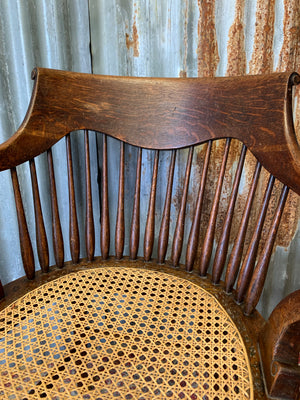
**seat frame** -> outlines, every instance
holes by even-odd
[[[281,73],[262,76],[249,76],[230,78],[177,79],[112,77],[36,68],[31,74],[35,82],[31,101],[25,119],[15,134],[0,146],[0,170],[10,169],[15,196],[20,235],[21,249],[26,276],[1,287],[1,309],[43,284],[71,272],[97,266],[124,266],[161,271],[189,280],[206,289],[218,299],[238,328],[247,349],[251,366],[255,399],[274,398],[298,399],[300,391],[300,374],[298,362],[300,351],[300,291],[296,291],[281,302],[266,322],[255,309],[262,292],[280,221],[289,189],[300,195],[300,151],[294,129],[292,111],[292,88],[300,82],[297,73]],[[188,154],[185,178],[170,260],[165,259],[168,244],[170,204],[176,151],[208,142],[202,175],[206,178],[205,167],[208,166],[212,141],[227,138],[212,208],[216,207],[216,213],[211,212],[199,272],[193,269],[197,251],[201,211],[205,181],[203,177],[197,197],[194,220],[186,252],[186,265],[181,264],[186,204],[193,150]],[[247,148],[258,159],[252,186],[254,194],[261,167],[265,168],[270,175],[261,211],[264,220],[275,179],[283,183],[283,187],[264,247],[254,269],[258,241],[253,241],[253,255],[240,278],[237,290],[235,286],[243,248],[239,247],[232,262],[239,266],[227,269],[225,283],[221,279],[224,275],[232,217]],[[139,197],[141,149],[138,153],[136,187],[130,234],[130,254],[123,256],[125,230],[124,221],[124,144],[155,151],[152,180],[144,241],[144,257],[138,257],[139,220],[140,216]],[[68,167],[70,210],[70,244],[72,260],[65,262],[59,218],[51,147],[66,136]],[[85,130],[86,178],[86,257],[81,260],[79,249],[79,230],[77,222],[70,131]],[[103,163],[101,189],[101,257],[94,257],[95,243],[91,191],[88,131],[99,131],[103,133]],[[235,138],[243,144],[222,233],[215,257],[212,274],[208,274],[214,239],[218,204],[220,197],[230,144]],[[49,253],[40,201],[34,158],[47,151],[48,157],[52,206],[54,252],[56,265],[49,268]],[[115,234],[115,255],[110,255],[110,233],[108,191],[107,150],[106,134],[121,141],[120,152],[119,192]],[[16,170],[17,166],[28,161],[30,165],[36,221],[37,243],[41,271],[35,271],[33,256]],[[154,239],[155,199],[157,180],[158,153],[164,150],[172,151],[168,184],[156,259],[152,255]],[[243,240],[250,211],[239,229],[239,240]],[[261,237],[262,226],[256,225],[256,237]],[[246,207],[251,208],[251,192]]]

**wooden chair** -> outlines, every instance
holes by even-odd
[[[1,287],[0,346],[0,395],[6,399],[210,399],[231,399],[299,398],[300,376],[298,361],[300,350],[300,291],[291,294],[277,306],[267,322],[255,310],[262,292],[280,221],[289,190],[300,195],[300,152],[293,126],[292,109],[292,89],[299,81],[299,75],[285,73],[229,78],[175,79],[128,78],[91,75],[37,68],[32,76],[35,81],[31,103],[23,123],[14,135],[0,146],[0,170],[10,170],[14,192],[20,236],[20,245],[26,276]],[[33,249],[25,217],[16,166],[29,161],[36,229],[36,243],[41,271],[35,271]],[[47,152],[53,236],[47,239],[35,162],[35,157]],[[55,177],[67,173],[68,178],[70,236],[63,240]],[[99,149],[99,200],[94,187],[95,177],[91,170],[89,137],[97,134]],[[79,172],[85,173],[85,221],[81,227],[75,187]],[[51,147],[65,136],[67,171],[55,168]],[[84,136],[85,169],[75,164],[70,133]],[[253,163],[253,175],[244,177],[245,160]],[[70,245],[71,261],[64,260],[64,241]],[[85,231],[86,250],[80,255],[80,235]],[[49,267],[49,256],[53,251],[56,265]],[[95,245],[100,241],[101,255],[95,257]],[[249,185],[242,196],[241,186],[248,178]],[[93,207],[100,200],[101,216]],[[145,175],[153,177],[151,183],[143,181]],[[185,172],[178,178],[182,164]],[[115,202],[112,191],[119,193]],[[148,207],[141,205],[145,196]]]

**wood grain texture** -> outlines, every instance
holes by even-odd
[[[212,78],[163,79],[157,78],[122,78],[69,72],[37,68],[34,89],[28,112],[22,124],[14,136],[0,146],[0,170],[6,169],[33,157],[46,150],[71,131],[81,129],[97,130],[137,146],[148,148],[165,149],[178,148],[205,142],[210,139],[232,137],[241,140],[253,153],[267,170],[300,194],[300,152],[294,131],[292,113],[292,86],[300,81],[298,74],[283,73],[255,76]],[[142,120],[137,131],[137,119]],[[276,145],[273,139],[276,135]],[[277,163],[278,158],[282,164]]]
[[[38,69],[31,103],[25,120],[14,136],[0,146],[0,169],[10,168],[16,201],[22,256],[27,277],[34,278],[34,258],[27,226],[15,166],[47,150],[50,182],[54,253],[58,268],[64,265],[63,241],[59,217],[51,146],[66,135],[70,219],[70,244],[72,261],[64,269],[54,272],[53,276],[94,265],[124,265],[158,270],[165,269],[210,288],[212,294],[223,301],[231,318],[236,322],[249,346],[249,361],[256,375],[253,380],[261,382],[258,355],[255,349],[259,331],[264,323],[254,310],[262,290],[289,187],[300,193],[300,155],[292,120],[292,87],[299,79],[298,75],[280,74],[231,78],[172,79],[132,78],[100,76]],[[298,342],[299,320],[288,316],[287,326],[279,321],[279,310],[264,334],[267,348],[264,358],[278,369],[277,387],[281,387],[285,379],[293,386],[296,368],[294,364]],[[79,231],[75,198],[75,177],[69,132],[85,128],[86,222],[85,230],[87,259],[83,262],[79,259]],[[102,152],[100,209],[101,215],[100,239],[101,257],[94,259],[95,241],[89,138],[88,129],[103,132]],[[221,280],[230,244],[231,230],[247,148],[258,160],[230,259],[224,285]],[[137,146],[137,162],[133,161],[133,174],[136,174],[129,244],[129,258],[124,257],[125,221],[126,213],[124,197],[128,157],[125,170],[125,143]],[[245,240],[260,174],[263,167],[271,172],[250,245],[238,276]],[[43,221],[34,161],[30,161],[30,166],[37,227],[37,242],[43,270],[47,270],[47,244],[43,231]],[[277,177],[283,182],[284,188],[270,227],[265,243],[255,269],[256,259],[274,183]],[[121,140],[119,164],[119,187],[115,189],[108,166],[115,162],[108,163],[108,135]],[[142,154],[153,161],[152,179],[149,196],[148,210],[141,209]],[[232,138],[244,142],[234,179],[224,175],[233,169],[227,165]],[[174,177],[177,172],[176,157],[180,150],[188,155],[184,180],[176,182],[176,194],[172,199]],[[226,145],[218,165],[211,165],[212,142],[219,138]],[[165,174],[159,171],[159,155],[163,150],[172,151],[169,169]],[[191,219],[192,224],[187,245],[185,272],[180,262],[186,225]],[[110,257],[110,213],[116,215],[115,236],[115,258]],[[140,231],[144,234],[144,258],[138,258]],[[196,256],[200,249],[200,274],[208,279],[200,279],[197,269],[192,273]],[[203,161],[202,150],[196,153],[193,146],[206,142],[207,146]],[[213,184],[208,175],[212,168],[218,176],[217,182]],[[173,241],[169,240],[170,234],[169,227],[177,220]],[[155,202],[165,204],[161,219]],[[218,239],[215,260],[211,260],[213,245]],[[117,206],[109,197],[117,190],[118,195]],[[272,343],[282,343],[271,351],[268,342],[269,336]],[[24,285],[20,292],[33,287],[36,283]],[[166,260],[169,248],[172,241],[171,260]],[[270,330],[277,324],[282,327],[273,334]],[[207,272],[209,264],[213,265],[212,278]],[[158,257],[156,262],[150,261],[157,249]],[[201,226],[202,221],[209,220],[207,229]],[[194,150],[199,165],[192,162]],[[240,307],[234,301],[244,301],[246,295],[244,306]],[[238,275],[237,292],[232,288]],[[227,196],[224,207],[220,207],[223,196]],[[284,358],[276,358],[279,347]],[[156,222],[160,223],[159,236],[155,228]],[[202,175],[196,173],[203,162]],[[261,391],[255,399],[265,398]],[[243,310],[248,314],[253,313],[250,318],[243,315]],[[224,182],[232,188],[226,192]],[[297,312],[293,302],[289,300],[292,309]],[[209,195],[212,185],[216,191]],[[167,175],[167,179],[157,179]]]
[[[173,150],[172,153],[170,165],[169,170],[168,180],[165,198],[164,208],[163,213],[160,230],[158,241],[158,263],[164,263],[166,254],[168,245],[169,235],[170,216],[172,196],[172,192],[174,173],[175,164],[176,156],[176,150]]]
[[[144,243],[144,260],[149,261],[151,257],[153,248],[154,240],[155,215],[155,205],[156,197],[157,181],[158,167],[159,155],[159,151],[155,150],[155,155],[153,169],[152,181],[150,194],[148,211],[146,224],[145,228]]]
[[[224,269],[227,255],[228,251],[230,233],[232,222],[235,205],[242,173],[244,163],[247,149],[245,145],[243,145],[240,156],[235,176],[232,190],[231,195],[229,201],[228,207],[220,237],[215,256],[214,261],[212,273],[212,280],[216,285],[220,281],[222,273]]]
[[[213,246],[216,224],[220,199],[225,172],[228,156],[230,145],[231,139],[226,139],[225,148],[216,188],[211,211],[208,224],[204,241],[202,251],[200,262],[200,275],[205,276],[207,272],[209,265],[211,257]]]
[[[209,141],[206,148],[204,164],[199,188],[198,193],[195,214],[193,219],[188,241],[187,245],[186,260],[186,268],[188,272],[192,271],[197,252],[198,245],[199,239],[200,228],[200,224],[204,194],[207,177],[210,157],[211,153],[212,145],[212,141]]]
[[[233,248],[230,255],[226,272],[225,280],[226,292],[229,293],[231,292],[237,277],[243,253],[245,239],[248,227],[249,220],[255,194],[261,170],[261,163],[257,162],[254,173],[250,189],[248,195],[240,225],[238,233],[234,242]]]
[[[18,180],[16,168],[12,168],[10,171],[14,193],[16,208],[18,224],[19,232],[20,246],[23,264],[26,275],[28,279],[34,279],[35,273],[35,267],[33,251],[31,241],[28,230],[24,209]]]
[[[253,312],[258,302],[263,289],[273,248],[280,222],[283,213],[289,189],[285,185],[282,190],[280,198],[266,240],[263,248],[257,263],[254,273],[251,280],[245,300],[245,313],[249,315]]]
[[[41,205],[36,170],[35,163],[34,159],[29,161],[31,177],[32,185],[32,189],[34,205],[35,223],[37,249],[39,261],[41,268],[43,272],[47,272],[49,268],[49,256],[48,243],[45,228]]]
[[[188,191],[190,178],[191,170],[193,155],[193,147],[190,146],[188,156],[185,173],[185,177],[184,181],[181,201],[175,229],[173,241],[171,258],[172,262],[172,265],[176,267],[179,263],[182,250],[184,235],[185,219],[187,200]]]
[[[124,142],[120,142],[120,156],[119,179],[119,185],[118,202],[117,213],[115,233],[115,248],[116,258],[118,259],[122,258],[123,254],[124,246],[125,224],[124,219],[124,168],[125,164],[124,155]]]
[[[136,177],[135,190],[133,208],[131,225],[130,236],[130,259],[136,259],[138,251],[139,246],[140,224],[140,196],[141,174],[142,152],[142,148],[138,148],[138,152],[136,170]]]
[[[270,175],[259,214],[251,240],[249,245],[238,277],[236,293],[236,298],[238,303],[241,303],[244,299],[250,283],[255,264],[262,231],[266,216],[268,207],[270,200],[275,180],[275,178],[271,175]]]
[[[107,156],[108,158],[107,149],[107,139],[106,135],[103,135],[103,159],[102,172],[101,203],[101,216],[100,239],[100,243],[101,253],[104,260],[108,258],[109,254],[110,242],[110,234],[109,211],[108,188],[108,167],[107,165],[108,161]]]
[[[80,245],[79,242],[79,231],[76,206],[75,193],[74,181],[73,168],[71,145],[70,135],[67,135],[66,138],[67,166],[68,172],[68,178],[69,200],[69,236],[71,257],[74,264],[76,264],[79,260]]]
[[[300,368],[299,364],[300,344],[300,290],[290,294],[277,305],[272,313],[263,329],[262,333],[259,337],[259,346],[262,356],[262,360],[264,377],[269,395],[273,397],[283,397],[287,399],[298,399],[300,386]]]
[[[89,141],[89,132],[86,130],[84,134],[85,140],[85,162],[86,184],[86,204],[85,227],[85,233],[86,247],[87,257],[89,261],[92,261],[94,257],[95,247],[95,231],[94,226],[93,203],[92,195],[91,176],[90,158]]]
[[[64,263],[64,247],[63,238],[60,219],[59,212],[57,196],[55,177],[53,161],[52,151],[50,148],[47,152],[48,167],[49,173],[50,190],[51,198],[52,223],[52,228],[53,248],[56,265],[57,267],[62,268]]]

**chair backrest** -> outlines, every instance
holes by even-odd
[[[285,73],[229,78],[182,79],[130,78],[93,75],[36,68],[33,73],[35,84],[31,101],[26,117],[17,132],[6,142],[0,146],[0,170],[10,169],[15,197],[23,262],[27,278],[34,279],[34,259],[16,169],[17,165],[29,161],[35,214],[37,250],[41,269],[46,272],[49,267],[49,250],[44,221],[34,158],[47,151],[53,234],[53,251],[57,267],[64,264],[64,247],[56,189],[55,176],[64,172],[55,169],[51,147],[65,136],[69,195],[70,251],[73,263],[78,263],[82,255],[93,261],[96,241],[100,240],[102,260],[109,258],[112,238],[115,246],[114,255],[117,259],[127,256],[131,259],[156,260],[159,264],[170,263],[175,267],[184,262],[187,271],[195,271],[206,277],[209,270],[214,284],[224,280],[224,289],[230,293],[235,286],[237,302],[245,301],[245,313],[250,314],[255,308],[262,292],[273,247],[289,189],[300,195],[300,152],[293,125],[292,106],[292,89],[299,81],[299,75]],[[85,161],[85,227],[79,225],[74,183],[74,171],[79,168],[73,164],[70,132],[83,130]],[[93,205],[97,199],[93,198],[89,138],[94,131],[101,132],[102,140],[98,139],[100,180],[100,238],[95,238],[95,226],[99,218],[93,211]],[[146,165],[152,169],[152,182],[143,183],[144,169]],[[86,245],[85,254],[80,254],[80,232],[85,229]],[[253,164],[251,176],[244,174],[245,160]],[[274,196],[277,202],[274,212],[267,209]],[[141,204],[143,192],[147,192],[147,207]],[[280,196],[274,194],[273,186],[280,186]],[[116,202],[112,198],[111,191],[118,192]],[[232,157],[238,153],[238,160]]]

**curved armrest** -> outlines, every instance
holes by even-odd
[[[269,396],[290,399],[298,399],[300,388],[300,368],[299,364],[300,350],[300,289],[288,296],[279,303],[272,313],[260,336],[259,342],[264,374]]]

